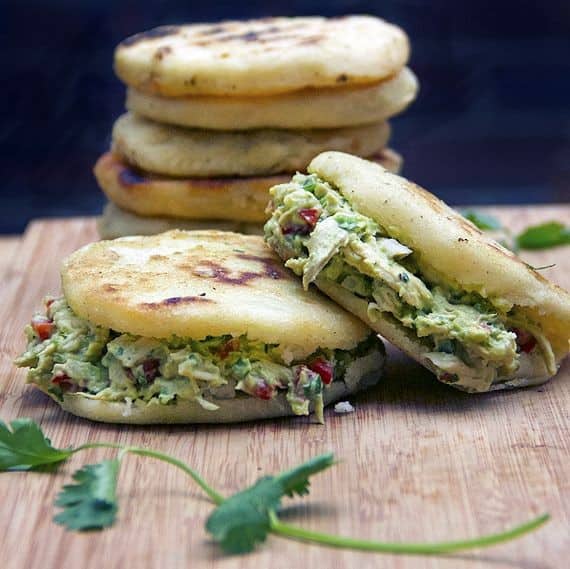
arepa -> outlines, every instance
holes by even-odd
[[[435,373],[441,381],[470,392],[480,392],[542,383],[554,375],[561,361],[568,354],[570,338],[570,295],[546,279],[512,252],[508,251],[427,191],[371,162],[339,152],[326,152],[316,157],[308,167],[308,175],[297,174],[290,183],[271,188],[273,215],[265,227],[267,241],[302,279],[306,288],[313,281],[321,290]]]
[[[267,128],[296,129],[335,128],[381,122],[401,112],[415,99],[418,89],[418,81],[410,68],[404,68],[395,75],[378,83],[359,86],[305,89],[272,96],[206,96],[166,97],[149,94],[135,89],[128,89],[126,104],[128,110],[158,122],[195,128],[236,131],[241,130]]]
[[[408,38],[401,29],[378,18],[367,16],[345,16],[338,18],[307,17],[295,18],[270,18],[255,20],[159,27],[133,36],[120,43],[115,53],[115,70],[120,79],[129,86],[143,92],[169,97],[196,95],[251,96],[285,93],[302,89],[369,84],[378,82],[393,76],[405,66],[409,56]]]
[[[27,329],[28,349],[15,363],[30,368],[27,380],[52,396],[65,409],[94,420],[129,423],[226,422],[293,414],[306,415],[313,408],[321,421],[323,406],[379,379],[383,358],[383,346],[366,325],[318,293],[305,293],[296,278],[283,268],[279,259],[264,245],[263,238],[216,231],[192,232],[174,231],[151,237],[131,237],[89,244],[65,259],[61,272],[64,297],[46,301],[46,315],[36,315]]]
[[[117,120],[113,129],[113,151],[119,154],[130,164],[148,172],[179,177],[210,177],[267,175],[304,169],[312,158],[318,153],[328,149],[347,151],[358,155],[369,156],[385,147],[390,135],[389,124],[385,123],[335,129],[291,131],[265,129],[245,132],[232,132],[191,129],[158,123],[128,112]]]

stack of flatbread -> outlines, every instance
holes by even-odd
[[[293,172],[305,169],[315,155],[326,150],[342,151],[368,158],[397,173],[402,158],[387,147],[391,131],[387,119],[402,111],[415,98],[418,87],[415,76],[406,66],[409,56],[409,42],[402,29],[370,16],[350,16],[339,18],[280,18],[212,24],[161,27],[132,36],[121,43],[115,52],[115,72],[127,86],[127,111],[114,125],[111,150],[99,159],[94,169],[97,180],[110,201],[99,224],[100,234],[106,238],[132,234],[154,234],[173,228],[197,229],[212,228],[254,233],[262,231],[270,186],[289,180]]]

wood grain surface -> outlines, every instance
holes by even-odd
[[[0,238],[0,293],[2,293],[4,282],[5,280],[12,271],[15,264],[13,260],[21,242],[21,237],[17,236],[4,236]]]
[[[25,346],[21,330],[46,293],[58,293],[58,264],[66,254],[97,237],[92,219],[33,222],[1,276],[0,416],[4,421],[27,416],[39,421],[57,447],[99,440],[152,447],[173,454],[194,465],[222,494],[234,493],[263,474],[276,472],[322,452],[333,451],[342,462],[315,478],[310,496],[287,503],[286,520],[316,530],[387,540],[434,541],[463,538],[504,529],[548,510],[553,520],[538,532],[513,543],[451,557],[418,557],[370,554],[328,549],[272,537],[252,555],[225,558],[203,530],[211,505],[183,473],[149,459],[127,457],[119,479],[120,514],[116,526],[100,533],[68,534],[52,522],[54,495],[79,467],[111,455],[110,451],[90,451],[77,455],[54,475],[35,473],[0,473],[0,556],[2,569],[225,568],[320,568],[373,567],[400,569],[567,568],[570,551],[570,363],[567,359],[557,377],[542,387],[472,396],[447,388],[392,347],[385,381],[367,394],[352,398],[356,413],[338,416],[328,409],[324,427],[299,418],[227,426],[133,427],[97,424],[65,414],[45,396],[24,384],[24,370],[16,370],[10,361]],[[570,220],[570,206],[495,208],[491,209],[514,229],[548,219]],[[558,264],[543,274],[570,289],[570,247],[523,255],[532,265]]]

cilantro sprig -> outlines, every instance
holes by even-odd
[[[291,539],[332,547],[398,554],[443,555],[474,548],[486,547],[517,538],[537,529],[550,519],[548,513],[506,531],[471,539],[437,543],[395,543],[360,539],[317,532],[283,522],[278,517],[283,497],[303,496],[309,493],[310,477],[334,465],[334,459],[331,453],[318,456],[298,466],[274,476],[265,476],[246,489],[226,498],[211,487],[193,468],[176,458],[151,449],[100,442],[88,443],[75,448],[59,449],[54,447],[38,425],[29,419],[19,419],[10,424],[11,429],[0,421],[0,471],[27,470],[39,470],[63,463],[76,452],[96,448],[108,448],[117,451],[117,457],[85,466],[73,474],[74,483],[64,486],[54,504],[62,510],[53,518],[55,522],[70,530],[81,531],[102,529],[115,524],[118,509],[117,488],[120,466],[125,456],[131,454],[157,459],[179,468],[192,478],[217,506],[206,521],[206,529],[228,554],[241,554],[253,551],[257,545],[265,541],[270,533]]]

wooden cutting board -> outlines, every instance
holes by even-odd
[[[234,493],[264,474],[280,471],[322,452],[333,451],[342,462],[315,478],[310,496],[291,502],[287,520],[315,530],[386,540],[435,541],[468,537],[501,530],[548,510],[554,519],[540,531],[516,542],[454,557],[429,558],[358,553],[302,544],[273,537],[252,555],[225,558],[203,530],[211,505],[189,479],[175,469],[148,459],[126,458],[119,481],[120,512],[117,526],[99,533],[75,534],[66,532],[52,522],[54,497],[76,468],[112,455],[109,451],[90,451],[76,456],[55,475],[35,473],[0,473],[0,556],[3,569],[198,568],[326,568],[357,567],[471,569],[484,568],[566,568],[570,551],[570,364],[567,360],[557,377],[544,386],[506,393],[468,395],[440,385],[424,370],[391,348],[386,380],[371,392],[351,399],[357,412],[342,416],[328,410],[324,427],[299,418],[227,426],[133,427],[98,424],[64,414],[47,397],[24,385],[24,370],[15,370],[10,361],[24,347],[23,327],[45,294],[58,292],[58,265],[63,256],[97,237],[92,219],[35,221],[20,241],[2,245],[2,256],[13,254],[0,276],[1,307],[0,416],[5,421],[27,416],[39,421],[57,447],[98,440],[150,447],[174,454],[193,465],[224,494]],[[570,206],[495,208],[491,209],[514,229],[548,219],[570,220]],[[543,274],[570,289],[570,247],[524,255],[533,266],[558,264]]]

